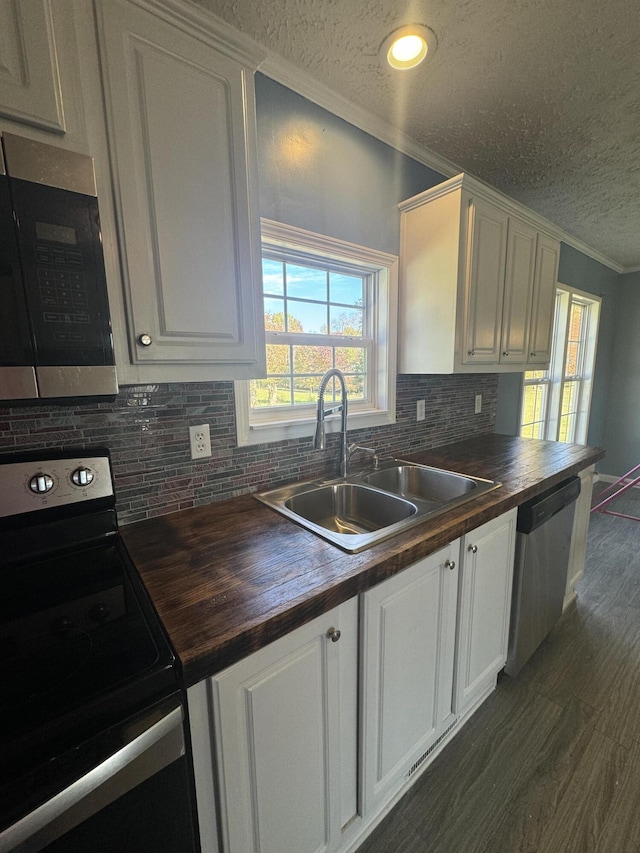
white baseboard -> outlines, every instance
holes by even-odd
[[[611,475],[600,473],[596,473],[594,479],[594,483],[601,482],[612,483],[618,480],[619,476],[615,475]],[[633,486],[633,488],[640,489],[640,484]]]

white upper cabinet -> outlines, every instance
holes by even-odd
[[[114,184],[131,365],[124,366],[124,381],[151,381],[244,378],[263,374],[265,356],[261,286],[260,238],[256,183],[255,111],[252,67],[202,29],[192,30],[186,21],[169,22],[125,0],[112,0],[96,4],[107,113],[107,127]]]
[[[401,204],[399,348],[400,373],[500,372],[526,369],[528,364],[548,364],[559,251],[559,242],[540,230],[536,221],[517,206],[470,177],[461,174]]]
[[[89,154],[83,106],[82,76],[79,69],[76,27],[78,8],[69,0],[1,0],[0,5],[0,130],[6,130],[63,148]]]
[[[534,365],[548,365],[551,358],[553,323],[548,321],[549,317],[553,320],[559,260],[559,242],[543,234],[538,234],[531,318],[531,325],[527,363]]]
[[[536,250],[537,233],[532,226],[511,217],[509,221],[504,296],[501,327],[502,331],[499,359],[500,363],[526,363],[528,356]]]
[[[491,364],[498,361],[501,341],[500,331],[504,293],[505,262],[508,228],[508,216],[493,205],[478,198],[473,200],[469,218],[470,263],[465,288],[464,339],[468,363]]]
[[[17,2],[5,0],[0,4],[0,115],[16,121],[59,133],[65,133],[65,121],[57,52],[50,0],[21,0]]]

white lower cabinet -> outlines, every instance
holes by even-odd
[[[579,472],[581,491],[575,505],[575,509],[566,585],[563,612],[577,597],[575,586],[584,573],[589,524],[595,472],[595,465],[590,466]]]
[[[505,664],[507,652],[514,558],[517,507],[465,535],[462,540],[460,590],[456,650],[455,707],[456,714],[462,715],[470,710],[495,687],[497,675]]]
[[[517,509],[513,509],[366,591],[188,690],[188,700],[202,853],[352,853],[410,783],[493,688],[506,658]]]
[[[452,692],[457,600],[459,539],[451,544],[369,590],[363,595],[362,620],[362,782],[363,808],[365,815],[385,804],[406,782],[453,721]]]
[[[357,599],[352,599],[255,653],[210,679],[205,696],[189,695],[194,754],[206,740],[192,726],[204,717],[197,711],[203,700],[209,704],[215,732],[219,802],[220,832],[224,853],[323,853],[340,849],[343,828],[356,815],[357,777]],[[204,853],[217,849],[203,842],[214,837],[214,792],[207,797],[201,788],[197,798]],[[207,767],[199,774],[200,755],[196,760],[196,784],[211,788],[212,779],[206,780]]]

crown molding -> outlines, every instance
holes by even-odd
[[[136,5],[208,44],[223,54],[255,71],[267,54],[267,50],[256,41],[242,33],[205,8],[191,0],[130,0]]]

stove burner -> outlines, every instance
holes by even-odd
[[[11,691],[3,693],[0,703],[0,709],[18,708],[43,699],[53,692],[64,688],[65,683],[80,672],[90,658],[93,646],[93,639],[89,633],[72,628],[67,628],[63,631],[31,635],[26,643],[15,637],[2,638],[2,645],[5,651],[5,658],[3,662],[3,677],[12,687]]]

